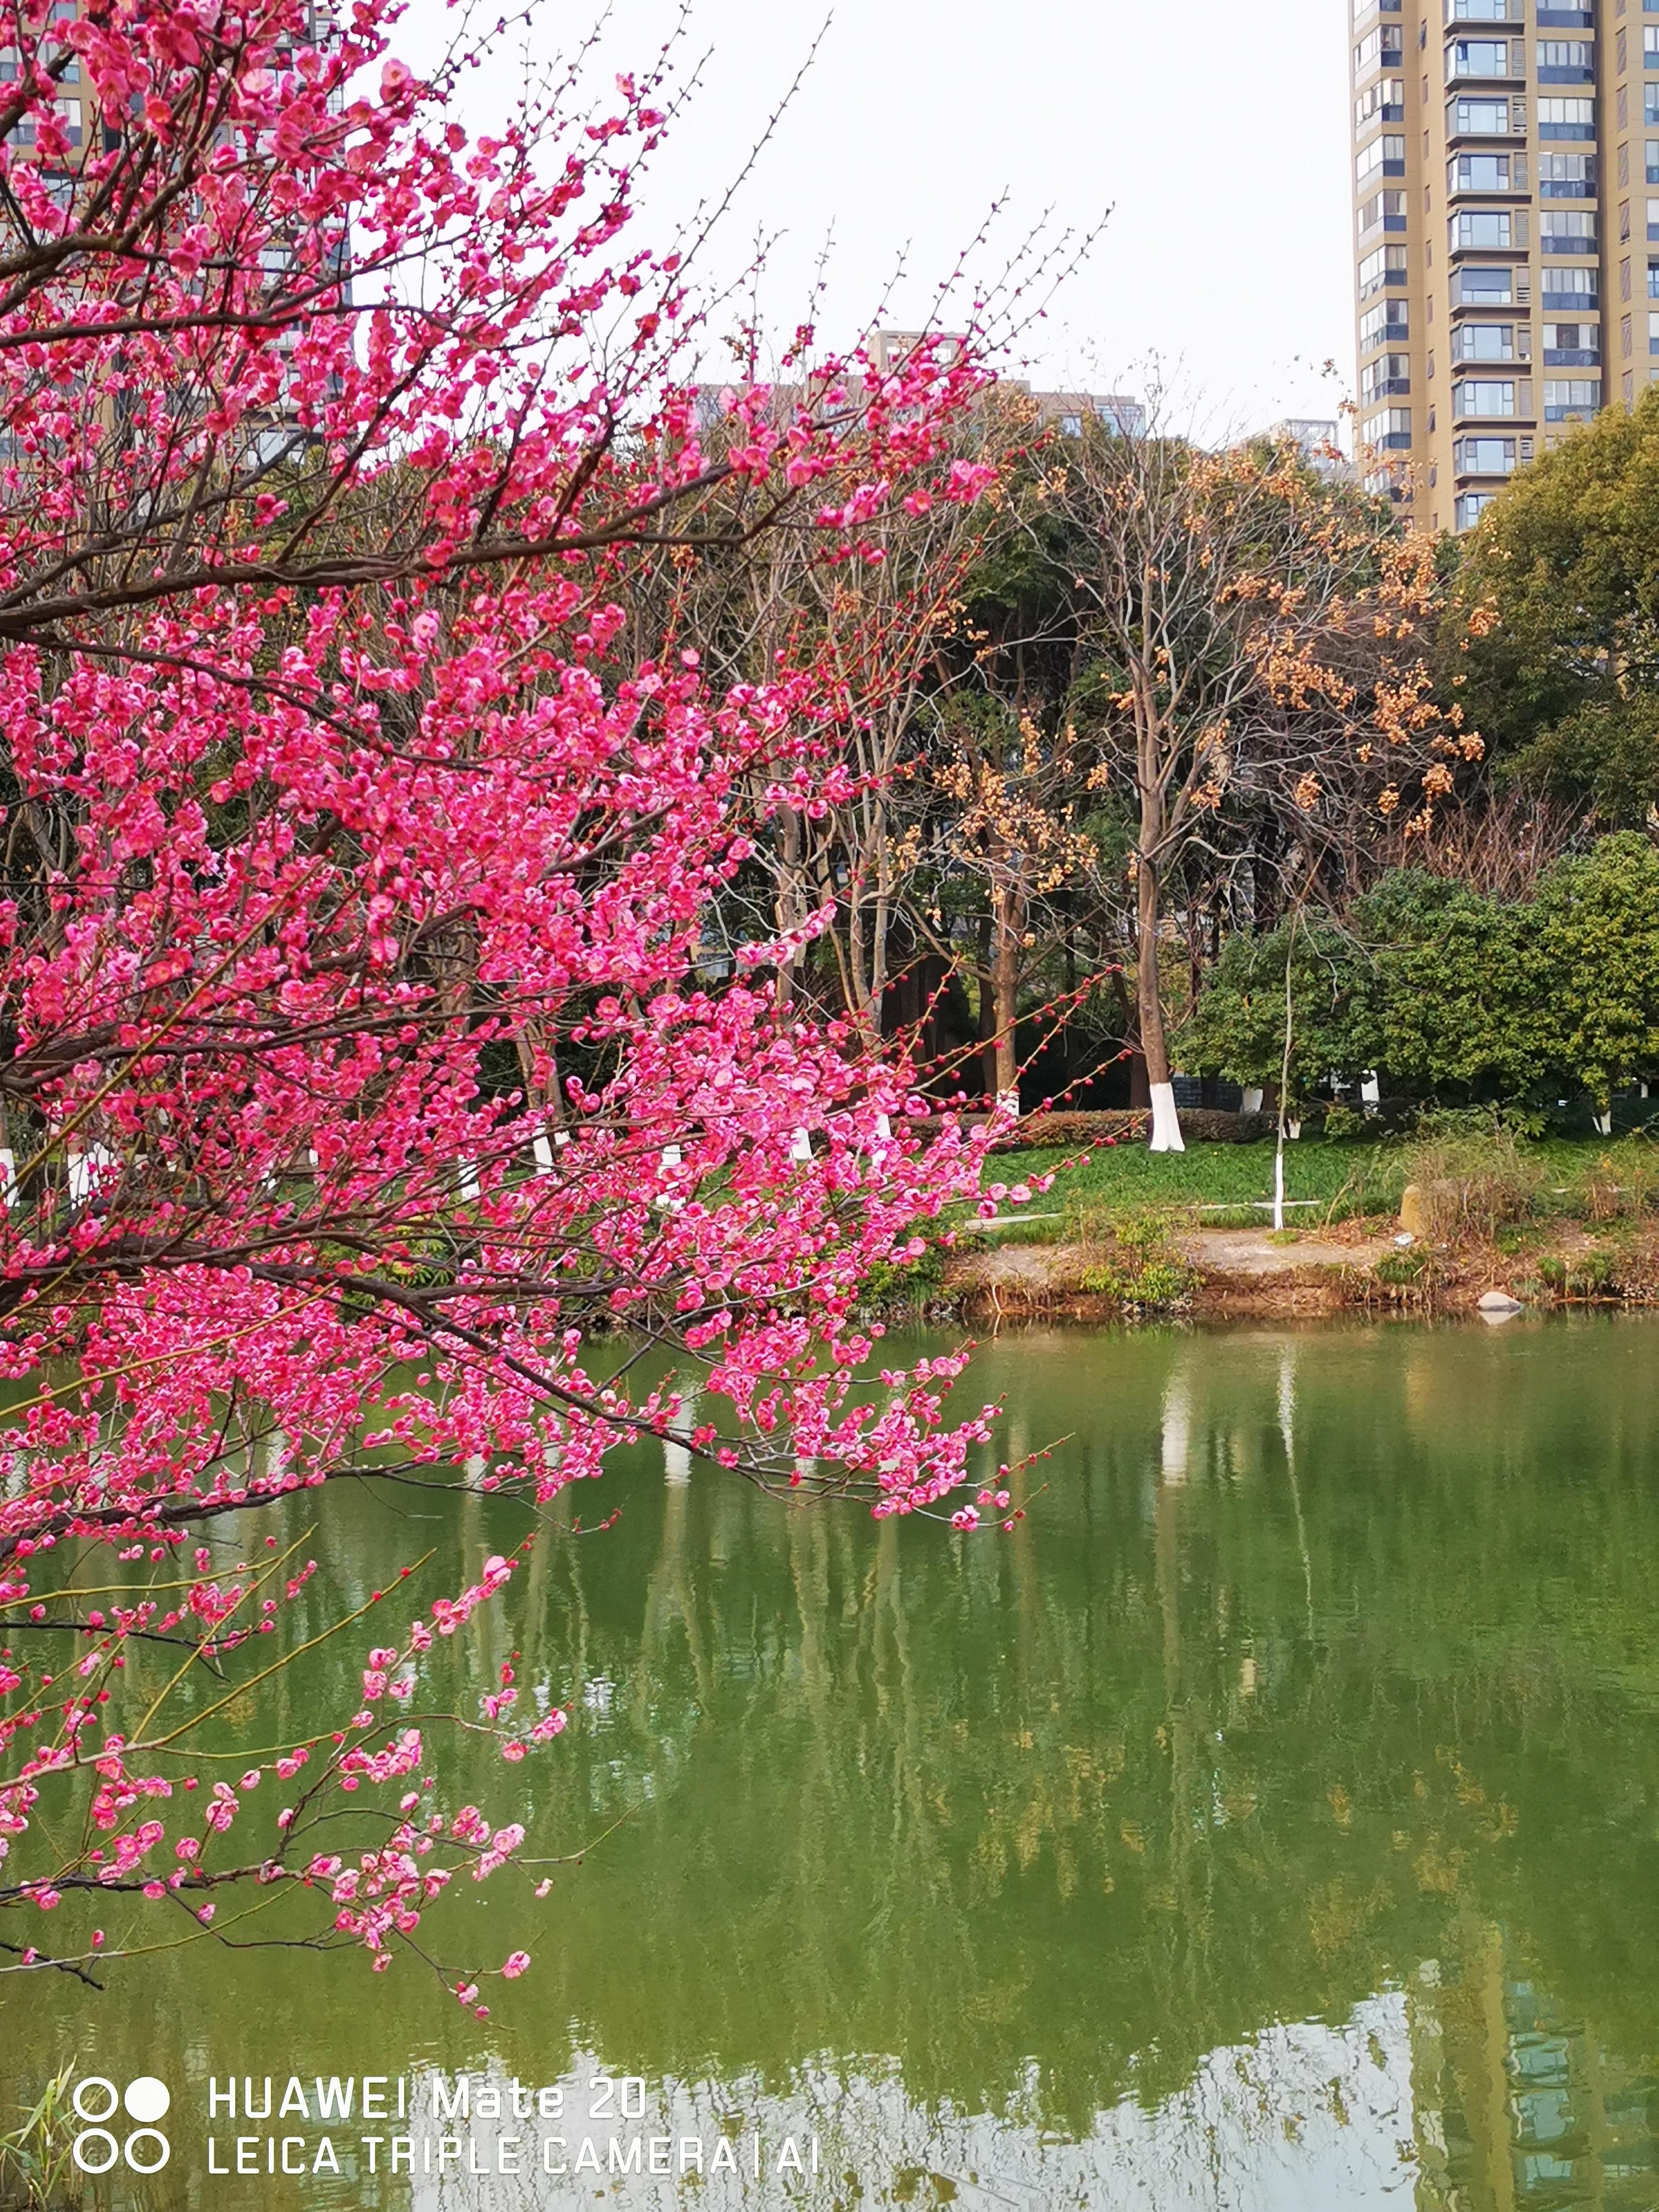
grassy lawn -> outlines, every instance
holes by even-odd
[[[1051,1191],[1033,1199],[1031,1212],[1074,1214],[1081,1210],[1147,1211],[1196,1216],[1209,1226],[1263,1224],[1271,1217],[1254,1203],[1272,1198],[1274,1146],[1267,1140],[1250,1144],[1194,1144],[1184,1154],[1153,1154],[1138,1143],[1096,1151],[1059,1175]],[[1317,1139],[1289,1144],[1285,1147],[1286,1201],[1316,1201],[1297,1206],[1290,1218],[1299,1228],[1360,1214],[1395,1214],[1406,1183],[1422,1172],[1422,1151],[1408,1139],[1381,1143]],[[1610,1155],[1607,1139],[1557,1138],[1527,1145],[1522,1150],[1540,1182],[1533,1205],[1540,1215],[1576,1215],[1583,1210],[1589,1182]],[[1061,1167],[1066,1152],[1035,1151],[999,1157],[988,1179],[1014,1183]],[[1650,1139],[1624,1139],[1613,1158],[1621,1162],[1632,1145],[1659,1152]],[[1048,1224],[1048,1237],[1063,1232],[1063,1222]]]

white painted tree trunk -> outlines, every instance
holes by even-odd
[[[659,1174],[678,1168],[683,1163],[683,1148],[677,1143],[662,1147]],[[653,1206],[666,1212],[676,1212],[683,1209],[685,1200],[668,1193],[660,1193],[652,1202]]]
[[[552,1173],[554,1164],[552,1143],[545,1133],[538,1133],[532,1138],[532,1153],[536,1171],[539,1176]]]
[[[1594,1116],[1594,1125],[1598,1133],[1603,1136],[1610,1136],[1612,1133],[1612,1118],[1611,1110],[1598,1112]]]
[[[1380,1079],[1374,1071],[1363,1076],[1360,1091],[1361,1102],[1367,1112],[1374,1112],[1380,1105]]]
[[[1240,1111],[1247,1115],[1255,1115],[1261,1112],[1264,1101],[1264,1089],[1259,1085],[1244,1088]]]
[[[68,1189],[71,1202],[78,1205],[85,1202],[92,1194],[98,1173],[116,1164],[115,1156],[102,1145],[94,1144],[80,1153],[70,1153],[68,1160]]]
[[[805,1127],[798,1127],[793,1132],[790,1157],[793,1164],[810,1164],[813,1157],[810,1134]]]
[[[462,1196],[470,1200],[476,1200],[482,1195],[477,1161],[464,1158],[459,1164],[459,1188]]]
[[[1275,1152],[1274,1176],[1273,1224],[1274,1231],[1282,1231],[1285,1226],[1285,1165],[1282,1139]]]
[[[1172,1084],[1165,1082],[1151,1085],[1153,1122],[1150,1149],[1152,1152],[1185,1152]]]
[[[16,1205],[18,1195],[16,1182],[16,1162],[14,1151],[9,1146],[0,1146],[0,1197],[9,1210]]]

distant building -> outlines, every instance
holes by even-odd
[[[1080,435],[1086,420],[1101,420],[1116,434],[1132,439],[1146,434],[1148,412],[1140,402],[1123,395],[1035,390],[1025,380],[1000,379],[1000,390],[1028,395],[1036,404],[1043,422],[1055,426],[1064,435]],[[875,333],[871,346],[877,370],[885,373],[928,334],[916,331],[884,331]],[[938,340],[940,359],[949,362],[962,341],[952,334]]]
[[[1027,397],[1034,405],[1041,422],[1057,428],[1062,435],[1079,436],[1086,422],[1100,421],[1117,435],[1133,439],[1146,434],[1148,412],[1143,404],[1125,395],[1036,390],[1024,380],[999,379],[997,391]],[[884,375],[895,368],[913,348],[931,336],[941,363],[950,364],[963,343],[960,335],[895,331],[876,331],[870,342],[870,356],[876,372]],[[695,387],[699,428],[706,430],[720,422],[740,397],[744,387],[735,383],[708,384]],[[805,389],[799,383],[782,383],[775,387],[775,403],[781,407],[792,406]]]
[[[1294,444],[1310,469],[1328,482],[1355,482],[1357,471],[1340,452],[1338,421],[1321,418],[1286,418],[1270,426],[1262,435],[1275,444]]]
[[[1631,407],[1659,368],[1659,200],[1646,196],[1659,187],[1659,19],[1652,0],[1627,12],[1627,0],[1545,0],[1523,12],[1520,0],[1352,0],[1352,185],[1360,397],[1359,445],[1368,486],[1390,494],[1422,526],[1464,531],[1516,471],[1616,396]]]

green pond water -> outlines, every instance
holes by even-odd
[[[497,1820],[525,1819],[538,1856],[576,1854],[541,1902],[510,1876],[457,1898],[422,1930],[445,1958],[495,1963],[521,1943],[535,1963],[472,2019],[410,1958],[375,1977],[364,1959],[188,1945],[113,1970],[101,1996],[61,1978],[0,1978],[0,2103],[73,2053],[84,2071],[169,2085],[168,2166],[149,2181],[117,2172],[88,2201],[122,2206],[466,2208],[891,2204],[1322,2212],[1328,2207],[1659,2206],[1659,1326],[1614,1320],[1506,1327],[1015,1334],[984,1348],[972,1395],[1006,1397],[1007,1455],[1054,1443],[1042,1493],[1013,1537],[974,1538],[775,1502],[641,1455],[580,1504],[623,1511],[613,1529],[554,1542],[447,1655],[468,1711],[505,1658],[575,1715],[564,1739],[521,1766],[459,1754],[460,1779]],[[210,2081],[401,2080],[409,2121],[276,2120],[210,2114]],[[304,1623],[321,1626],[385,1562],[373,1517],[392,1510],[362,1490],[325,1497]],[[513,1506],[404,1494],[404,1555],[439,1546],[445,1589],[523,1531]],[[348,1697],[355,1635],[280,1680],[287,1726]],[[340,2170],[268,2176],[266,2136],[296,2132],[308,2162],[325,2134]],[[475,2106],[465,2125],[436,2116],[433,2085],[469,2071]],[[560,2117],[510,2118],[513,2081],[557,2091]],[[386,2172],[387,2140],[402,2131],[413,2172]]]

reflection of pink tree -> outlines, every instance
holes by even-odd
[[[905,1080],[847,1030],[781,1021],[770,979],[793,945],[755,944],[717,994],[695,981],[704,921],[751,860],[752,799],[805,812],[837,799],[825,738],[840,694],[814,664],[716,696],[690,651],[626,657],[629,564],[748,535],[798,506],[834,562],[901,498],[975,498],[988,472],[949,458],[951,428],[981,382],[966,354],[917,348],[885,379],[860,362],[814,364],[797,404],[738,396],[712,458],[678,366],[687,306],[678,261],[622,249],[635,171],[661,130],[658,87],[623,81],[609,111],[544,113],[470,142],[449,112],[454,64],[426,86],[384,54],[387,0],[358,0],[341,36],[295,0],[233,0],[212,15],[111,2],[68,25],[42,0],[23,24],[21,73],[0,100],[0,170],[16,217],[0,275],[0,702],[9,741],[0,1015],[7,1485],[0,1504],[0,1889],[12,1966],[68,1967],[145,1941],[131,1899],[210,1925],[227,1890],[311,1884],[325,1907],[309,1941],[361,1941],[383,1965],[456,1870],[481,1875],[519,1856],[520,1831],[432,1805],[425,1654],[511,1577],[511,1559],[410,1620],[395,1557],[358,1613],[366,1650],[359,1710],[264,1744],[238,1778],[216,1778],[214,1717],[238,1697],[256,1714],[308,1565],[258,1531],[256,1508],[342,1478],[462,1482],[545,1503],[645,1432],[773,1485],[861,1497],[882,1515],[928,1510],[957,1486],[981,1425],[944,1425],[945,1361],[856,1397],[855,1295],[870,1267],[915,1254],[912,1224],[975,1188],[985,1137],[893,1138]],[[592,1380],[584,1347],[617,1326],[641,1328],[698,1369],[710,1418],[687,1435],[674,1395]],[[504,1674],[477,1712],[443,1717],[520,1758],[562,1724]],[[356,1857],[315,1848],[319,1822],[398,1796]],[[103,1943],[76,1916],[83,1895],[107,1896],[132,1932]],[[85,143],[64,124],[64,86],[76,86]]]

